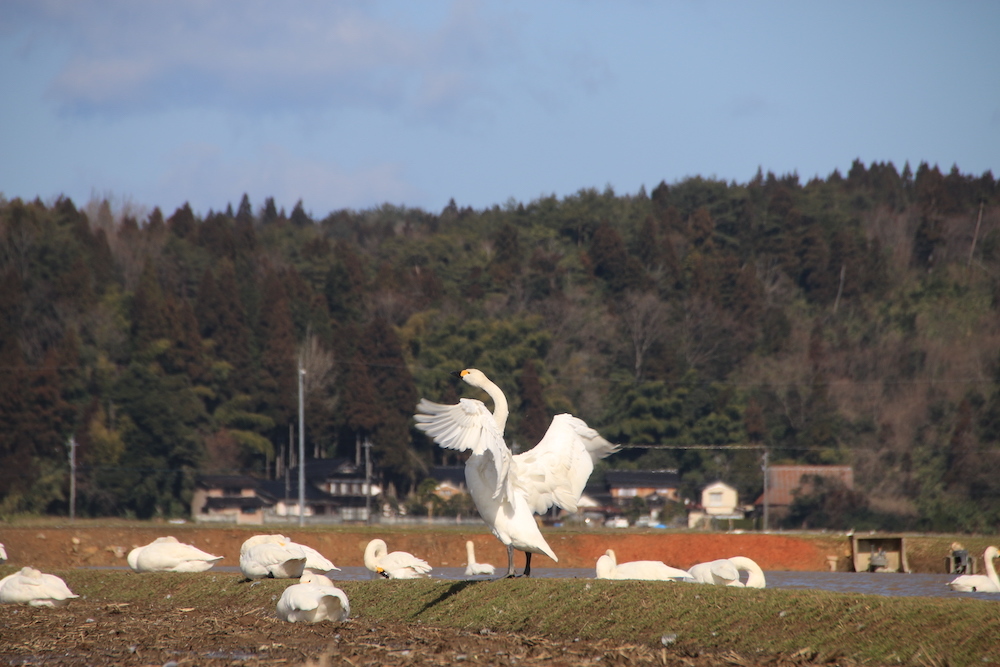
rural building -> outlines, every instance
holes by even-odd
[[[706,528],[710,527],[719,520],[734,520],[743,519],[745,514],[739,503],[738,491],[733,487],[721,481],[716,481],[702,488],[700,496],[700,503],[688,513],[688,528]]]
[[[809,485],[812,477],[821,477],[837,481],[849,489],[853,489],[853,467],[844,465],[773,465],[766,469],[766,490],[754,504],[761,512],[766,505],[771,521],[778,520],[787,515],[797,492],[801,493]]]

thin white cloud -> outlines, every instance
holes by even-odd
[[[418,116],[437,116],[443,111],[454,113],[498,94],[489,90],[490,71],[506,67],[516,56],[515,39],[505,17],[485,14],[487,8],[479,2],[457,1],[435,22],[408,20],[401,12],[379,11],[385,5],[317,0],[289,2],[205,2],[198,0],[135,3],[131,0],[90,0],[17,3],[14,8],[7,10],[16,20],[59,39],[69,53],[65,67],[51,83],[49,95],[64,113],[121,114],[176,108],[212,106],[242,113],[299,111],[303,108],[374,108]]]

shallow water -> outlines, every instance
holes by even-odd
[[[830,592],[895,596],[962,597],[1000,601],[1000,593],[970,593],[951,591],[946,584],[956,575],[948,574],[921,574],[823,572],[807,571],[766,571],[767,588],[776,589],[824,590]],[[595,578],[594,569],[578,568],[532,568],[532,578]],[[499,569],[497,575],[468,577],[464,573],[464,567],[436,567],[432,573],[432,578],[444,580],[485,580],[499,577]],[[330,579],[353,581],[372,579],[372,573],[364,567],[342,567],[340,571],[330,572]],[[235,566],[216,566],[210,572],[239,574],[239,568]],[[129,570],[127,567],[114,566],[93,569]]]

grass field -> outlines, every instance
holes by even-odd
[[[164,664],[172,654],[195,664],[297,663],[322,656],[327,664],[390,664],[405,653],[405,664],[445,664],[479,645],[480,664],[514,664],[507,660],[521,649],[524,665],[543,642],[550,658],[576,651],[574,659],[550,664],[575,664],[594,659],[598,664],[759,665],[768,664],[967,665],[1000,664],[1000,606],[995,601],[913,597],[897,598],[795,590],[741,589],[672,583],[578,579],[524,579],[489,581],[340,581],[351,602],[352,622],[305,626],[283,623],[274,617],[275,602],[290,581],[269,580],[248,584],[232,573],[172,574],[138,574],[116,570],[67,570],[58,572],[80,597],[61,610],[0,606],[0,661],[15,664]],[[4,576],[15,569],[4,565],[0,572]],[[350,651],[377,651],[375,657]]]

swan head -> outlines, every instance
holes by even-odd
[[[477,369],[465,369],[460,371],[453,371],[452,375],[461,379],[472,386],[479,388],[483,388],[493,384],[486,376],[483,372]]]

